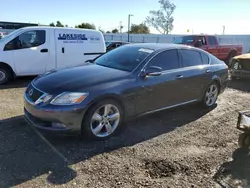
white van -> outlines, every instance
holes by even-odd
[[[46,72],[50,70],[84,64],[86,60],[93,59],[101,54],[105,53],[106,50],[104,38],[101,32],[95,30],[66,28],[50,27],[26,27],[14,31],[1,39],[0,40],[0,84],[7,83],[12,77],[19,76],[38,75]]]

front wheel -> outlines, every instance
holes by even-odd
[[[123,110],[120,104],[114,100],[105,100],[98,102],[89,109],[84,119],[82,126],[82,132],[83,136],[87,136],[89,139],[96,140],[103,140],[107,139],[112,136],[120,130],[124,115]]]
[[[213,83],[209,85],[204,95],[203,100],[204,101],[202,101],[205,107],[213,107],[211,106],[215,105],[216,102],[218,97],[219,92],[219,88],[217,84],[215,83]]]
[[[11,76],[11,72],[7,69],[5,68],[1,68],[0,66],[0,86],[1,84],[5,84],[10,81],[12,74]]]

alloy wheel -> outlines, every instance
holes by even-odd
[[[3,82],[6,78],[7,76],[5,72],[1,70],[0,71],[0,82]]]
[[[120,114],[119,110],[115,105],[111,104],[106,104],[97,109],[92,116],[90,124],[92,133],[97,137],[106,137],[110,135],[115,131],[119,124],[120,120]]]
[[[213,85],[210,85],[208,89],[207,89],[205,101],[207,106],[211,106],[214,105],[215,101],[216,102],[218,95],[218,88],[216,84],[211,84]]]

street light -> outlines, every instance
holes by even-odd
[[[130,14],[128,16],[128,43],[129,41],[129,37],[130,23],[130,17],[134,15]]]

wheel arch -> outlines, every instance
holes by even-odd
[[[214,75],[212,79],[207,85],[204,90],[202,94],[201,99],[202,100],[207,90],[208,86],[209,86],[213,83],[216,83],[218,86],[219,92],[220,94],[221,88],[221,79],[218,77],[220,76]]]
[[[123,100],[122,101],[122,97],[117,94],[106,94],[101,96],[100,96],[94,99],[87,107],[84,115],[83,116],[82,121],[83,121],[89,109],[98,102],[102,100],[109,100],[107,99],[113,100],[117,102],[121,105],[124,115],[126,117],[127,113],[127,109],[125,104]],[[125,119],[127,118],[125,118],[123,118]]]
[[[8,64],[4,62],[0,62],[0,67],[2,68],[6,68],[11,72],[13,76],[17,76],[16,75],[12,67]]]

